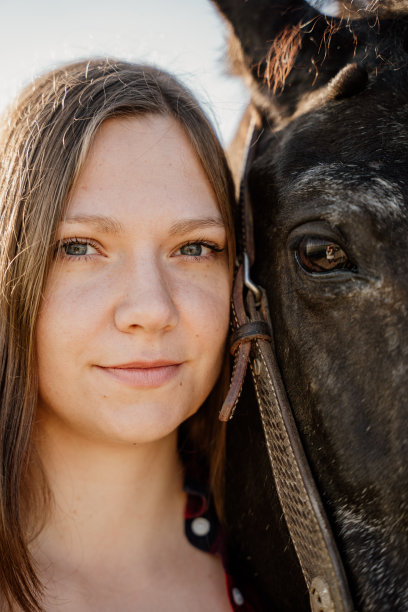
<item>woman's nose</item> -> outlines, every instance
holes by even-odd
[[[179,319],[179,312],[172,298],[171,284],[165,273],[158,264],[151,260],[139,261],[134,266],[128,265],[126,271],[119,275],[115,282],[118,284],[119,288],[114,317],[116,326],[121,332],[132,333],[140,328],[148,332],[166,331],[175,327]]]

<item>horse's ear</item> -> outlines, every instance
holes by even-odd
[[[282,33],[294,29],[298,30],[299,23],[305,23],[312,22],[320,13],[304,0],[281,1],[265,0],[212,0],[230,25],[236,37],[239,41],[248,64],[258,66],[266,57],[271,46],[278,38],[282,37]]]
[[[234,72],[247,76],[255,91],[253,99],[258,105],[266,107],[275,119],[283,119],[293,116],[299,106],[330,82],[347,65],[358,63],[360,54],[367,56],[367,47],[375,48],[375,40],[378,34],[378,14],[373,12],[363,19],[352,21],[319,12],[314,6],[333,8],[342,4],[334,1],[309,0],[310,4],[303,0],[213,0],[231,26],[232,34],[230,41],[230,62]]]

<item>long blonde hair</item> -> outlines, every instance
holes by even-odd
[[[0,297],[1,371],[0,450],[1,455],[0,544],[0,589],[10,608],[16,603],[26,611],[41,611],[42,586],[38,578],[28,549],[27,512],[33,512],[42,490],[42,502],[46,502],[47,486],[32,488],[35,453],[32,442],[32,429],[37,400],[37,381],[34,343],[37,318],[43,289],[50,265],[57,224],[63,216],[69,194],[75,184],[92,141],[99,127],[107,118],[156,114],[174,117],[184,128],[214,191],[227,231],[231,271],[235,252],[232,210],[234,189],[223,151],[208,121],[191,94],[170,75],[158,69],[111,60],[94,60],[69,65],[42,76],[26,88],[3,119],[0,141],[0,265],[1,293]],[[220,400],[210,400],[182,428],[181,454],[185,459],[206,464],[214,494],[220,499],[224,432],[215,419]],[[219,394],[226,375],[224,370],[213,396]]]

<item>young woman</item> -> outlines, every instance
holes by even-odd
[[[223,152],[209,124],[192,96],[170,75],[151,68],[119,62],[97,60],[69,65],[44,76],[24,91],[3,122],[0,183],[1,211],[1,413],[0,420],[1,476],[1,609],[80,612],[99,611],[205,611],[250,610],[242,596],[226,574],[220,557],[221,547],[214,513],[205,496],[209,489],[219,510],[222,504],[223,427],[216,421],[226,377],[224,357],[235,246],[232,215],[233,187]]]

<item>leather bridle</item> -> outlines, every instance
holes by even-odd
[[[340,556],[320,497],[307,460],[285,391],[273,347],[273,333],[265,290],[251,281],[250,270],[255,258],[252,213],[248,184],[248,172],[255,155],[257,142],[262,132],[252,123],[248,135],[247,149],[239,201],[242,215],[242,237],[243,251],[239,259],[234,283],[232,301],[232,323],[231,352],[235,356],[230,389],[220,412],[219,419],[225,422],[232,417],[240,395],[248,364],[252,373],[269,458],[281,506],[310,596],[312,612],[352,612],[354,608]]]

